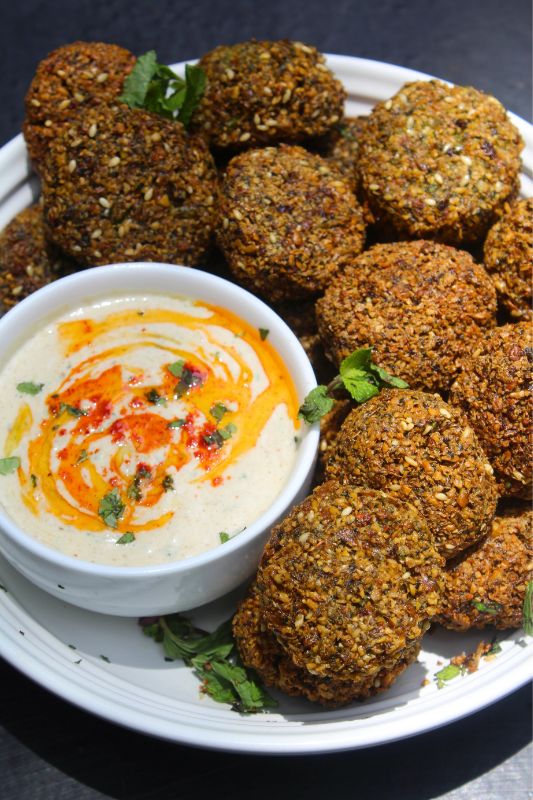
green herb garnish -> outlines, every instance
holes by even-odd
[[[232,437],[237,430],[236,426],[232,423],[228,423],[224,428],[217,429],[211,433],[203,435],[203,442],[209,446],[214,446],[218,448],[222,447],[225,441]]]
[[[181,359],[168,365],[167,366],[168,371],[173,375],[178,378],[180,378],[182,374],[185,363],[184,359]]]
[[[386,387],[401,388],[408,388],[408,384],[404,381],[391,375],[384,369],[373,363],[371,359],[372,353],[372,348],[362,348],[355,351],[341,362],[338,375],[327,386],[319,385],[308,394],[299,410],[299,416],[310,424],[316,422],[333,408],[336,395],[339,391],[346,393],[359,404],[363,403],[372,397],[378,394],[381,389]]]
[[[16,387],[19,392],[31,395],[37,395],[43,389],[44,383],[37,384],[33,382],[19,382]]]
[[[450,663],[439,671],[434,675],[438,688],[440,689],[444,687],[446,683],[464,673],[461,667],[452,663]]]
[[[13,472],[19,468],[21,463],[19,457],[15,456],[0,459],[0,475],[5,475],[9,474]]]
[[[174,490],[174,480],[172,476],[170,475],[166,475],[163,480],[162,482],[162,486],[165,492],[171,491]]]
[[[160,395],[155,388],[145,393],[145,396],[149,403],[156,405],[166,405],[166,398]]]
[[[205,90],[206,78],[204,71],[198,66],[185,65],[185,79],[183,79],[166,66],[158,63],[156,52],[151,50],[138,58],[133,69],[124,82],[123,92],[119,99],[132,108],[142,108],[169,118],[179,120],[186,128]]]
[[[526,635],[533,635],[533,581],[529,581],[526,589],[523,606],[523,628]]]
[[[135,535],[131,532],[126,532],[116,540],[116,544],[121,544],[121,545],[130,543],[134,541],[135,541]]]
[[[472,600],[471,602],[472,606],[476,608],[479,612],[494,615],[500,613],[502,609],[502,605],[496,602],[489,602]]]
[[[98,509],[98,513],[105,525],[111,528],[117,528],[118,521],[123,514],[125,509],[125,505],[122,500],[116,488],[115,488],[104,496],[100,501]]]
[[[266,340],[269,334],[269,329],[263,328],[258,328],[261,340]]]
[[[65,412],[76,418],[89,415],[87,411],[71,405],[64,403],[60,403],[58,414],[60,415]]]
[[[36,488],[37,486],[38,480],[36,475],[35,474],[31,474],[30,477],[31,483],[33,488]]]
[[[79,454],[77,461],[76,460],[76,465],[78,465],[84,462],[88,459],[88,453],[86,449],[82,449]]]
[[[210,409],[210,413],[214,418],[218,422],[220,422],[225,414],[228,410],[226,406],[220,402],[215,403]]]
[[[184,424],[185,426],[186,420],[184,419],[176,419],[171,421],[170,421],[167,426],[170,429],[181,428]]]
[[[151,477],[151,471],[145,467],[140,467],[137,471],[127,490],[127,496],[132,499],[138,502],[142,499],[141,484],[142,480],[146,479]]]
[[[166,658],[183,660],[187,666],[191,667],[202,682],[201,690],[217,702],[230,704],[233,710],[244,713],[253,713],[278,705],[264,689],[253,672],[243,667],[236,650],[231,630],[231,620],[226,621],[210,634],[195,628],[189,620],[179,614],[172,614],[154,619],[140,620],[144,633],[163,645]]]
[[[227,532],[219,532],[219,536],[220,540],[221,543],[225,543],[230,540],[231,537],[230,536]]]
[[[198,372],[194,371],[189,368],[184,366],[182,370],[180,379],[174,390],[175,397],[178,399],[182,397],[189,389],[203,384],[204,380],[203,376]]]

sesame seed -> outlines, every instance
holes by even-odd
[[[155,143],[160,141],[161,139],[161,135],[159,132],[155,132],[150,136],[151,141]]]
[[[102,72],[101,74],[100,72],[96,78],[96,82],[98,83],[102,83],[105,82],[108,78],[108,73]]]
[[[449,410],[443,407],[439,407],[439,413],[444,417],[450,419],[452,418],[452,415]]]
[[[65,99],[63,100],[62,100],[58,107],[60,109],[58,110],[63,110],[69,106],[70,104],[70,99]]]
[[[310,533],[308,532],[303,532],[299,537],[299,542],[302,544],[304,544],[308,539],[310,535]]]
[[[374,183],[373,183],[369,185],[369,189],[374,192],[375,192],[379,191],[379,185]]]
[[[96,135],[97,131],[97,127],[96,123],[93,123],[90,127],[88,131],[88,135],[90,138],[94,138]]]
[[[292,94],[292,90],[289,88],[287,88],[284,93],[282,97],[282,103],[287,103],[290,99]]]
[[[224,216],[222,223],[224,229],[227,229],[229,226],[229,219],[225,217]]]
[[[344,517],[348,516],[352,513],[353,509],[351,506],[346,506],[341,512],[341,516]]]
[[[426,201],[426,205],[431,206],[436,206],[436,202],[435,199],[431,198],[426,198],[425,203]]]
[[[124,225],[120,225],[118,229],[118,234],[121,239],[125,234],[126,232],[126,228]]]
[[[229,68],[228,67],[225,71],[226,76],[231,80],[235,77],[235,73],[234,73],[233,69]]]
[[[445,502],[448,500],[447,496],[443,493],[441,492],[439,492],[434,495],[436,499],[440,501]]]
[[[515,469],[514,469],[512,473],[512,475],[517,481],[524,482],[524,475],[519,471]]]
[[[469,183],[470,179],[470,174],[468,171],[463,177],[461,181],[461,186],[465,186]]]
[[[315,512],[312,510],[308,513],[307,518],[307,519],[310,523],[311,522],[314,520],[315,516]]]
[[[385,102],[385,108],[386,110],[390,110],[392,106],[392,100],[390,99]]]
[[[102,234],[102,230],[100,229],[95,229],[91,234],[91,239],[96,239],[100,238]]]
[[[37,99],[33,98],[31,101],[31,104],[36,107],[40,107],[41,105],[41,104]]]
[[[417,461],[413,458],[409,456],[404,456],[404,458],[405,462],[411,466],[416,467],[418,467],[419,466]]]
[[[461,155],[460,158],[464,164],[465,163],[468,167],[469,166],[472,164],[472,160],[469,156],[463,155]]]
[[[234,217],[238,220],[242,220],[243,219],[243,215],[242,214],[238,209],[234,209],[232,213]]]
[[[243,142],[248,140],[249,138],[250,140],[251,135],[249,132],[245,132],[239,137],[239,141]]]
[[[144,195],[144,199],[145,201],[149,201],[153,196],[153,188],[151,187],[145,191]]]
[[[491,465],[487,462],[482,466],[487,474],[492,475],[494,474],[494,471]]]
[[[108,166],[113,167],[117,166],[120,162],[121,158],[117,156],[113,156],[115,157],[110,158],[108,162]]]
[[[294,624],[296,628],[300,627],[302,626],[304,622],[304,618],[303,614],[298,614],[295,619]]]
[[[503,186],[502,182],[498,181],[497,181],[494,186],[494,188],[496,192],[500,192],[503,188]]]
[[[269,53],[265,51],[261,53],[259,57],[262,60],[270,60],[270,53]]]
[[[397,492],[401,491],[401,485],[399,484],[390,484],[389,487],[390,490],[396,492]]]
[[[81,247],[78,245],[73,245],[72,250],[75,252],[81,252]]]
[[[51,127],[52,125],[52,121],[48,119],[44,122],[45,127]]]
[[[99,203],[103,208],[108,209],[111,207],[111,203],[104,197],[100,197],[102,198],[99,198]]]
[[[75,171],[77,164],[76,160],[74,159],[73,159],[69,161],[68,165],[68,169],[69,173],[73,173]]]
[[[443,177],[439,174],[441,173],[435,173],[434,175],[434,179],[438,184],[442,185],[443,183]]]

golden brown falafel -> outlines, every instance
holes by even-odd
[[[451,558],[477,541],[488,532],[496,509],[497,491],[490,464],[464,414],[446,403],[439,396],[411,390],[383,390],[380,394],[351,411],[343,423],[331,449],[325,476],[351,484],[357,484],[387,491],[392,497],[406,499],[425,517],[440,553],[447,558]]]
[[[309,137],[322,135],[343,117],[345,90],[327,67],[323,56],[313,47],[301,43],[284,40],[271,42],[254,40],[229,46],[219,46],[202,57],[198,63],[207,76],[207,86],[201,101],[192,118],[191,125],[205,136],[214,148],[239,148],[283,142],[299,142]]]
[[[364,226],[361,209],[346,179],[322,158],[296,146],[281,145],[280,147],[250,150],[235,157],[228,166],[222,183],[217,230],[217,240],[236,279],[248,288],[261,294],[273,302],[313,297],[322,292],[333,276],[362,250],[364,243]]]
[[[20,212],[6,227],[0,234],[0,315],[33,292],[75,268],[73,263],[46,239],[41,206],[35,205]]]
[[[367,120],[361,141],[359,163],[362,189],[379,224],[387,230],[395,232],[395,238],[428,238],[450,244],[460,245],[481,240],[507,202],[517,195],[521,152],[523,141],[518,131],[509,119],[502,105],[493,97],[470,87],[450,86],[438,80],[410,82],[390,99],[376,105]]]
[[[515,510],[494,519],[491,532],[476,546],[458,558],[445,573],[445,588],[442,598],[442,605],[436,620],[446,628],[463,631],[472,628],[482,628],[493,626],[500,629],[517,628],[522,624],[522,611],[527,584],[532,579],[533,559],[533,514],[529,508],[520,513]]]
[[[484,330],[495,325],[496,303],[495,290],[486,272],[464,251],[427,241],[375,245],[360,255],[332,280],[316,306],[318,326],[327,355],[337,364],[358,347],[373,347],[375,362],[414,387],[434,391],[446,391],[459,372],[461,360],[480,338]]]
[[[399,666],[411,660],[439,602],[443,560],[436,550],[427,524],[414,507],[379,491],[330,482],[316,488],[313,494],[292,510],[282,523],[275,528],[262,557],[256,579],[264,624],[294,664],[321,679],[326,677],[347,681],[358,683],[362,696],[381,687],[380,673],[391,670],[397,672]]]
[[[490,230],[484,243],[484,264],[494,282],[500,302],[515,319],[532,317],[533,246],[533,198],[517,200]]]
[[[121,93],[125,79],[135,64],[135,56],[127,50],[116,45],[97,42],[78,42],[57,48],[40,62],[26,96],[26,114],[23,130],[30,157],[40,173],[50,142],[58,136],[60,128],[83,115],[87,109],[95,104],[115,101]]]
[[[451,389],[449,402],[463,409],[495,471],[499,491],[502,496],[514,496],[526,499],[531,498],[532,484],[531,434],[533,419],[530,390],[533,374],[533,333],[530,321],[502,326],[490,331],[473,349],[472,355],[465,355],[462,370]]]
[[[44,216],[50,238],[81,263],[96,265],[124,261],[158,261],[195,266],[201,262],[210,244],[214,218],[214,201],[217,185],[213,160],[203,140],[186,132],[181,123],[119,104],[115,106],[97,106],[87,109],[83,117],[71,123],[51,144],[43,172],[43,192]]]

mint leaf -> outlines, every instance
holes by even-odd
[[[9,474],[13,472],[19,468],[21,463],[19,457],[15,456],[0,459],[0,475],[5,475]]]
[[[335,401],[328,395],[328,387],[324,385],[319,385],[309,392],[299,409],[298,416],[302,418],[309,424],[319,421],[321,417],[328,413],[333,407]]]
[[[116,544],[121,544],[121,545],[130,543],[134,541],[135,541],[135,535],[131,532],[125,532],[121,537],[116,540]]]
[[[118,524],[118,521],[123,514],[125,509],[125,506],[121,499],[117,489],[115,488],[104,496],[100,501],[98,509],[98,513],[105,525],[111,528],[116,528]]]
[[[225,543],[231,539],[229,538],[231,538],[227,532],[219,532],[219,536],[220,540],[221,543]]]
[[[185,69],[185,80],[186,86],[185,91],[185,95],[179,108],[178,119],[185,127],[187,127],[194,111],[198,105],[203,95],[206,85],[206,76],[201,67],[186,64]]]
[[[157,56],[155,51],[151,50],[138,58],[132,70],[125,80],[122,93],[119,100],[127,105],[131,108],[143,108],[145,99],[151,82],[157,70]]]
[[[27,394],[34,396],[38,394],[44,387],[44,383],[37,384],[33,382],[19,382],[16,387],[19,392]]]
[[[167,366],[168,371],[173,375],[179,379],[182,375],[182,374],[185,363],[184,359],[180,359],[175,362],[168,365]]]
[[[386,370],[372,362],[372,348],[360,348],[352,353],[341,362],[339,371],[341,380],[345,388],[356,402],[361,403],[365,402],[372,397],[378,394],[381,388],[389,386],[396,388],[408,388],[408,384],[404,381],[391,375]]]
[[[523,628],[526,635],[533,635],[533,581],[529,581],[526,589],[523,606]]]
[[[462,674],[461,668],[457,665],[450,663],[442,669],[436,673],[435,673],[434,677],[437,683],[437,687],[440,689],[444,687],[445,683],[457,677]]]
[[[210,413],[214,418],[218,422],[220,422],[225,414],[228,410],[226,406],[220,402],[215,403],[210,409]]]

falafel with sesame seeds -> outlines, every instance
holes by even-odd
[[[433,535],[439,552],[448,560],[475,543],[488,533],[495,513],[498,496],[492,469],[466,416],[458,409],[444,402],[440,396],[412,390],[385,390],[354,410],[345,419],[331,449],[325,477],[349,484],[358,484],[385,491],[392,497],[407,500],[424,516]]]
[[[39,173],[51,141],[57,137],[62,126],[67,125],[82,115],[95,104],[115,101],[121,93],[125,79],[135,65],[136,59],[132,53],[117,45],[98,42],[82,42],[78,41],[56,49],[40,62],[27,93],[25,101],[26,113],[23,130],[30,157]]]
[[[320,294],[340,269],[352,261],[364,246],[364,226],[361,209],[346,179],[328,162],[298,146],[280,146],[246,151],[230,161],[221,186],[216,236],[234,277],[247,288],[262,295],[272,302],[310,298]]]
[[[516,509],[494,519],[491,531],[481,543],[460,557],[445,573],[445,588],[439,613],[435,621],[450,629],[463,631],[473,628],[481,629],[490,626],[500,629],[519,628],[522,623],[522,610],[527,586],[532,577],[533,543],[532,534],[533,514],[529,508],[519,513]]]
[[[506,202],[514,198],[518,193],[522,139],[503,107],[494,97],[470,87],[452,86],[436,80],[408,83],[393,97],[376,105],[367,119],[360,146],[359,167],[362,189],[379,225],[387,232],[387,238],[426,238],[454,245],[463,245],[480,241],[502,211]]]
[[[362,116],[353,118],[346,118],[337,124],[323,139],[319,146],[318,152],[325,158],[336,166],[350,181],[354,192],[359,191],[359,180],[358,163],[360,143],[366,123],[367,117]]]
[[[262,557],[256,579],[264,624],[294,664],[320,679],[328,678],[352,682],[353,696],[365,696],[382,687],[382,673],[392,671],[396,675],[413,657],[440,601],[443,560],[435,548],[433,538],[423,517],[409,504],[382,492],[349,485],[342,486],[332,481],[320,486],[275,528]]]
[[[409,383],[411,387],[434,391],[446,391],[459,373],[461,360],[489,328],[496,324],[496,293],[488,274],[467,252],[428,241],[417,241],[375,245],[363,253],[333,279],[316,305],[318,327],[327,355],[337,365],[354,350],[361,347],[374,347],[373,359],[378,364]]]
[[[531,443],[531,434],[533,419],[530,391],[533,374],[533,332],[529,320],[499,327],[487,334],[464,360],[462,370],[451,389],[449,402],[463,410],[476,434],[494,470],[501,496],[531,499],[533,473]]]
[[[495,285],[499,300],[514,319],[531,318],[533,293],[532,289],[533,273],[533,197],[514,202],[502,217],[490,230],[484,243],[484,264]]]
[[[324,57],[313,47],[294,41],[251,41],[228,46],[220,46],[204,55],[199,62],[207,77],[206,90],[191,120],[191,128],[203,134],[213,148],[228,148],[239,149],[283,142],[300,142],[307,138],[324,134],[342,118],[346,94],[343,87],[326,65]]]
[[[88,109],[82,118],[74,121],[51,144],[42,175],[44,218],[51,239],[84,265],[96,265],[124,261],[157,261],[194,266],[200,264],[210,246],[214,220],[214,199],[217,188],[216,172],[212,158],[203,139],[186,133],[181,123],[119,104],[115,106],[100,105]]]
[[[74,269],[75,264],[46,239],[41,206],[33,205],[16,215],[0,234],[0,315],[30,294]]]
[[[417,658],[418,648],[412,647],[393,669],[382,669],[377,676],[372,676],[366,683],[360,679],[345,680],[314,675],[306,669],[296,666],[264,624],[260,596],[255,582],[250,588],[246,598],[241,602],[233,619],[233,633],[240,656],[244,664],[255,671],[266,685],[277,688],[291,696],[302,696],[313,702],[317,702],[330,709],[337,708],[346,705],[356,699],[364,699],[388,688],[405,668]]]

